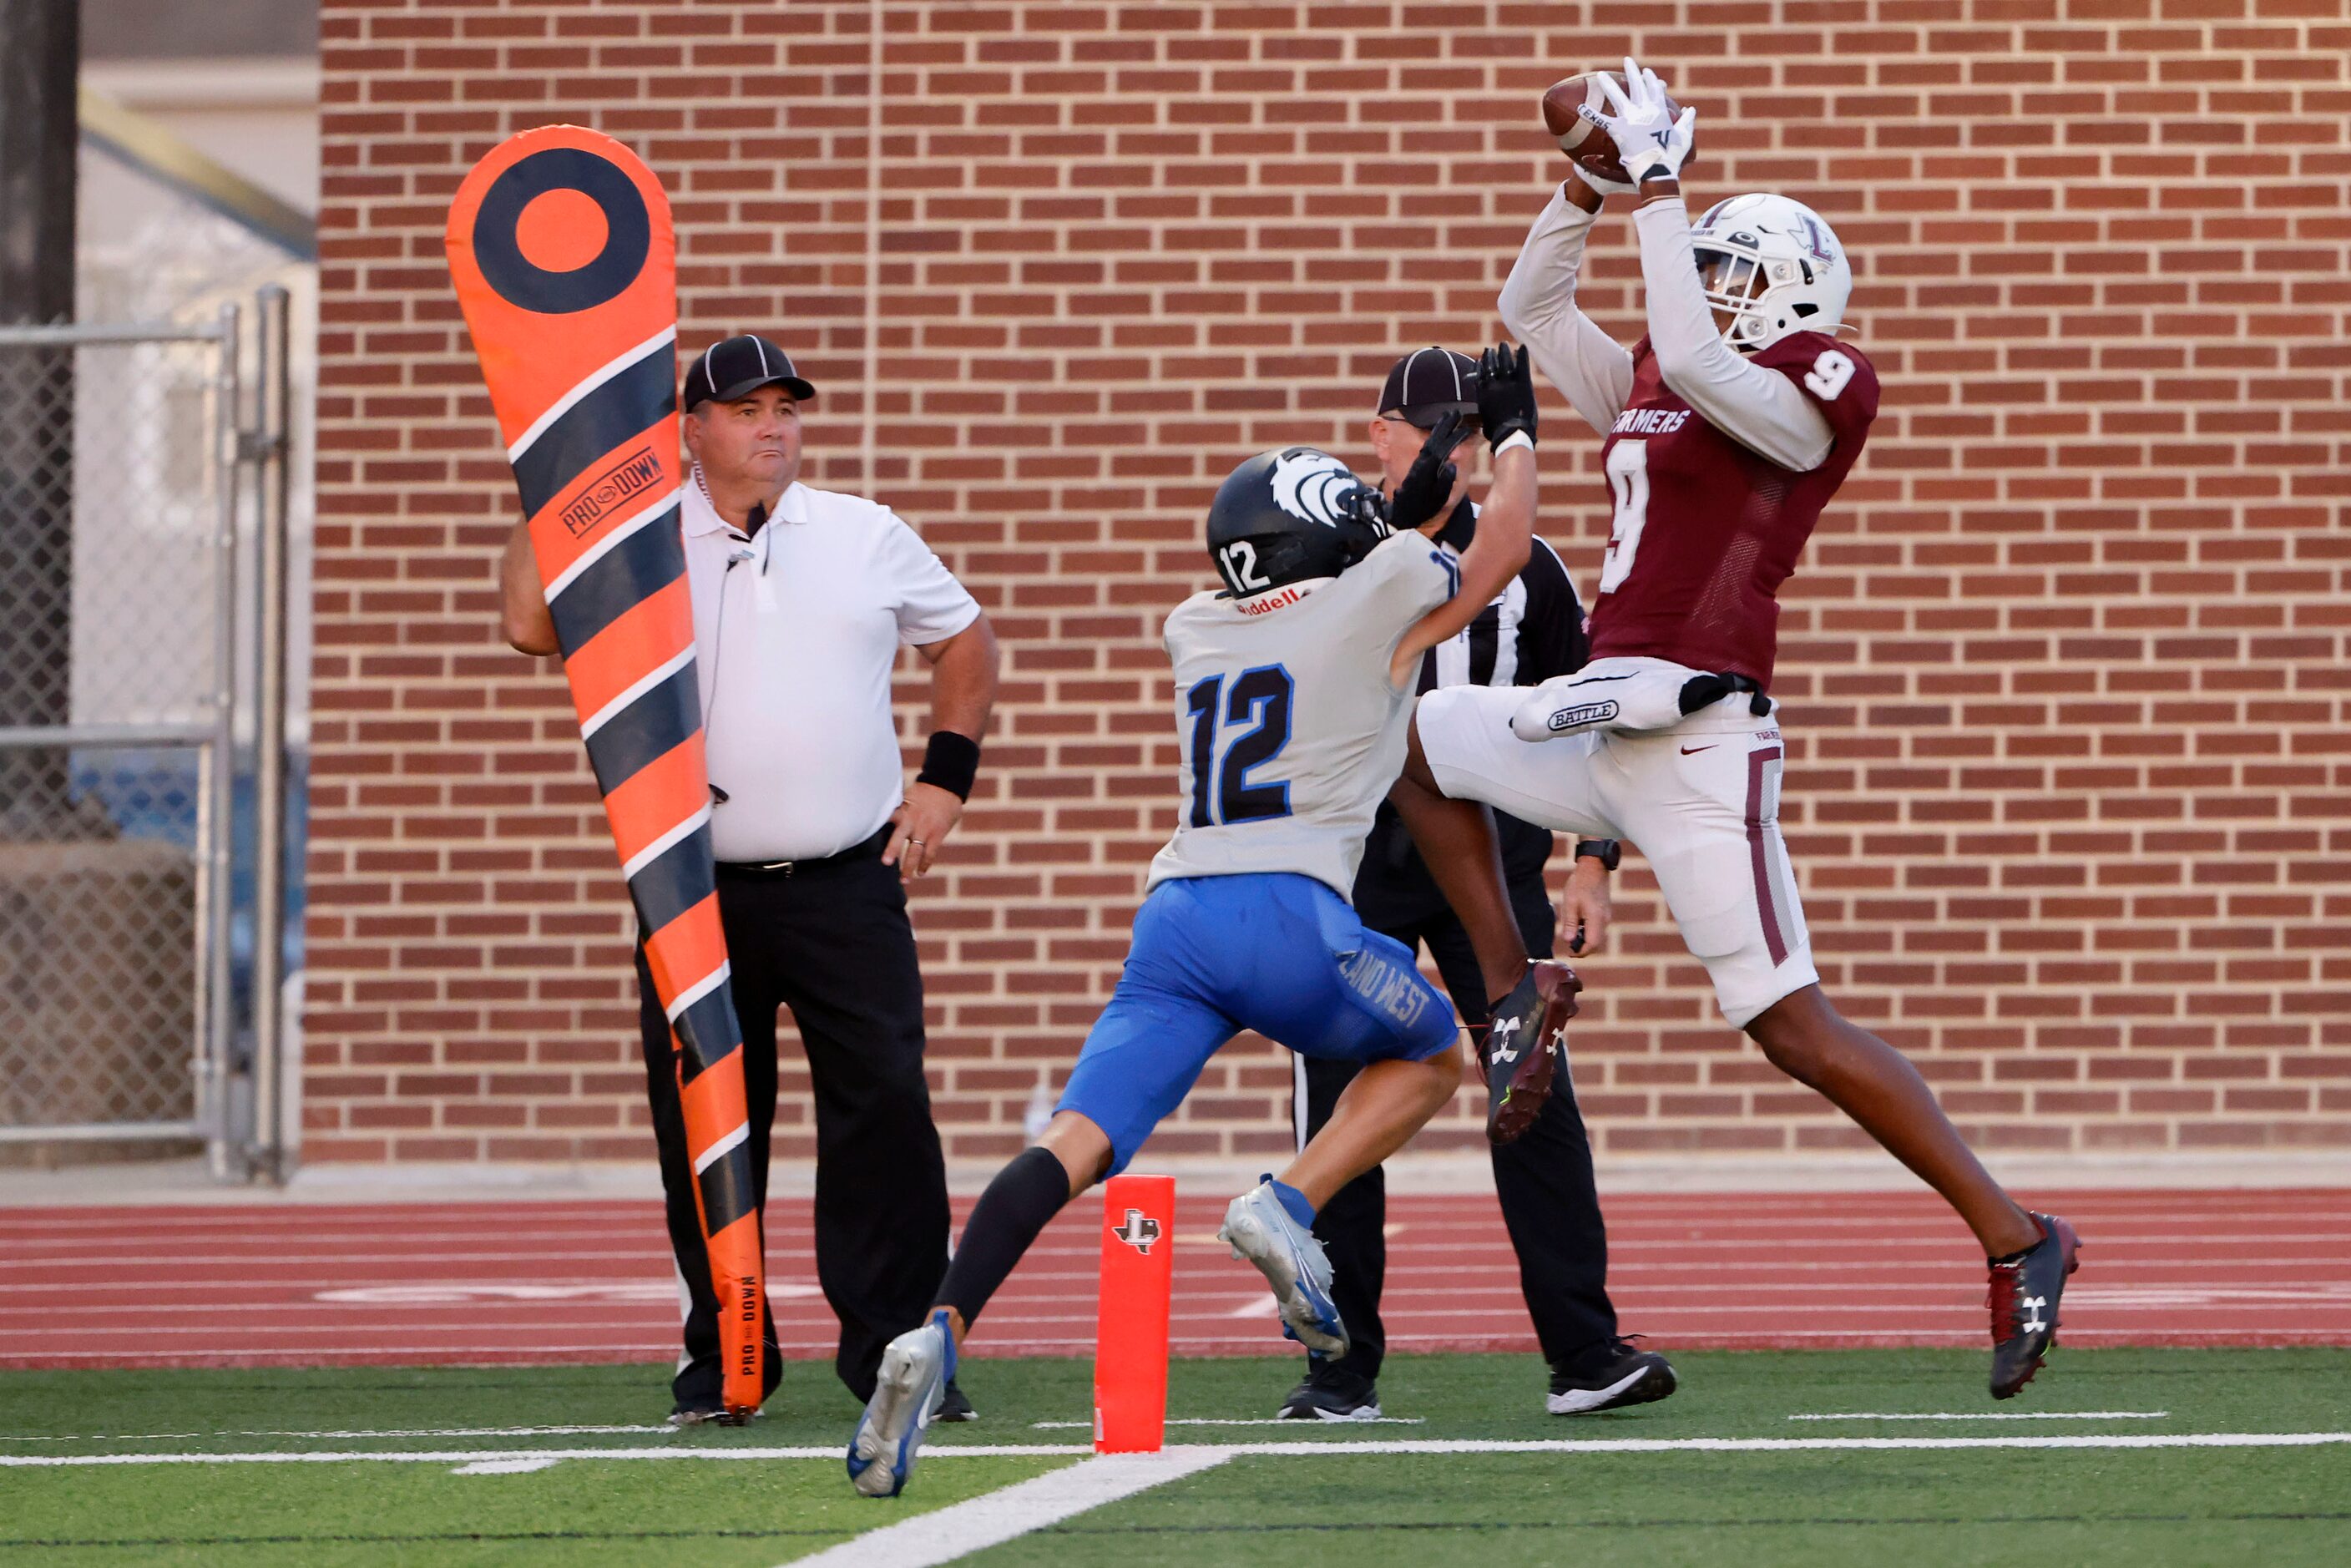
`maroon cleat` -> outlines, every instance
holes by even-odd
[[[1990,1385],[1994,1399],[2012,1398],[2035,1375],[2056,1341],[2059,1301],[2067,1280],[2078,1268],[2080,1242],[2072,1226],[2062,1218],[2028,1210],[2043,1230],[2043,1240],[2019,1257],[1989,1264],[1989,1305],[1994,1354]]]
[[[1549,1101],[1557,1073],[1565,1070],[1563,1027],[1577,1012],[1581,980],[1564,963],[1546,960],[1534,963],[1517,987],[1497,1007],[1484,1043],[1484,1061],[1489,1091],[1489,1141],[1498,1146],[1514,1142],[1530,1129]]]

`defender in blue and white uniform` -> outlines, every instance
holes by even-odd
[[[1525,354],[1502,348],[1486,354],[1477,402],[1493,456],[1493,484],[1473,540],[1462,553],[1412,529],[1438,513],[1452,489],[1458,421],[1439,425],[1395,497],[1392,533],[1373,491],[1331,455],[1301,446],[1249,459],[1223,482],[1209,512],[1207,540],[1227,591],[1196,594],[1169,614],[1164,641],[1174,667],[1173,710],[1183,754],[1179,829],[1154,861],[1122,980],[1083,1047],[1046,1134],[1000,1171],[974,1209],[927,1323],[893,1342],[847,1458],[852,1482],[868,1496],[901,1490],[966,1332],[1038,1233],[1072,1197],[1124,1166],[1227,1040],[1251,1029],[1300,1053],[1368,1064],[1293,1165],[1232,1203],[1220,1236],[1269,1278],[1288,1334],[1329,1355],[1345,1353],[1346,1331],[1331,1301],[1329,1265],[1309,1229],[1318,1205],[1403,1145],[1452,1095],[1460,1079],[1456,1018],[1400,943],[1365,928],[1348,900],[1367,832],[1402,768],[1421,653],[1461,631],[1526,562],[1534,501],[1534,396]],[[1504,990],[1526,969],[1523,946],[1504,915],[1510,958],[1495,960]],[[1489,828],[1482,841],[1492,909],[1506,910]]]

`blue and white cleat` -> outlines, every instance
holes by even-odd
[[[1273,1191],[1270,1176],[1231,1203],[1217,1237],[1230,1246],[1234,1257],[1254,1265],[1271,1285],[1285,1334],[1328,1358],[1345,1355],[1351,1343],[1333,1300],[1332,1269],[1322,1244],[1290,1215]]]
[[[925,1430],[940,1410],[948,1380],[954,1376],[957,1356],[944,1308],[921,1327],[899,1335],[887,1346],[880,1365],[876,1390],[866,1407],[845,1458],[849,1476],[858,1492],[874,1499],[899,1495],[906,1483]]]

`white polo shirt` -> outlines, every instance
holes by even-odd
[[[904,775],[891,709],[891,676],[900,643],[928,644],[951,637],[978,619],[980,607],[914,532],[887,508],[862,497],[791,484],[755,539],[727,525],[690,476],[684,488],[682,525],[694,614],[710,780],[729,797],[713,809],[716,858],[723,862],[799,861],[837,853],[873,835],[902,802]]]

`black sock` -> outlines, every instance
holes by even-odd
[[[1031,1146],[1009,1162],[990,1183],[973,1210],[938,1292],[939,1302],[957,1310],[967,1330],[1045,1226],[1070,1199],[1069,1176],[1058,1157],[1041,1146]]]

